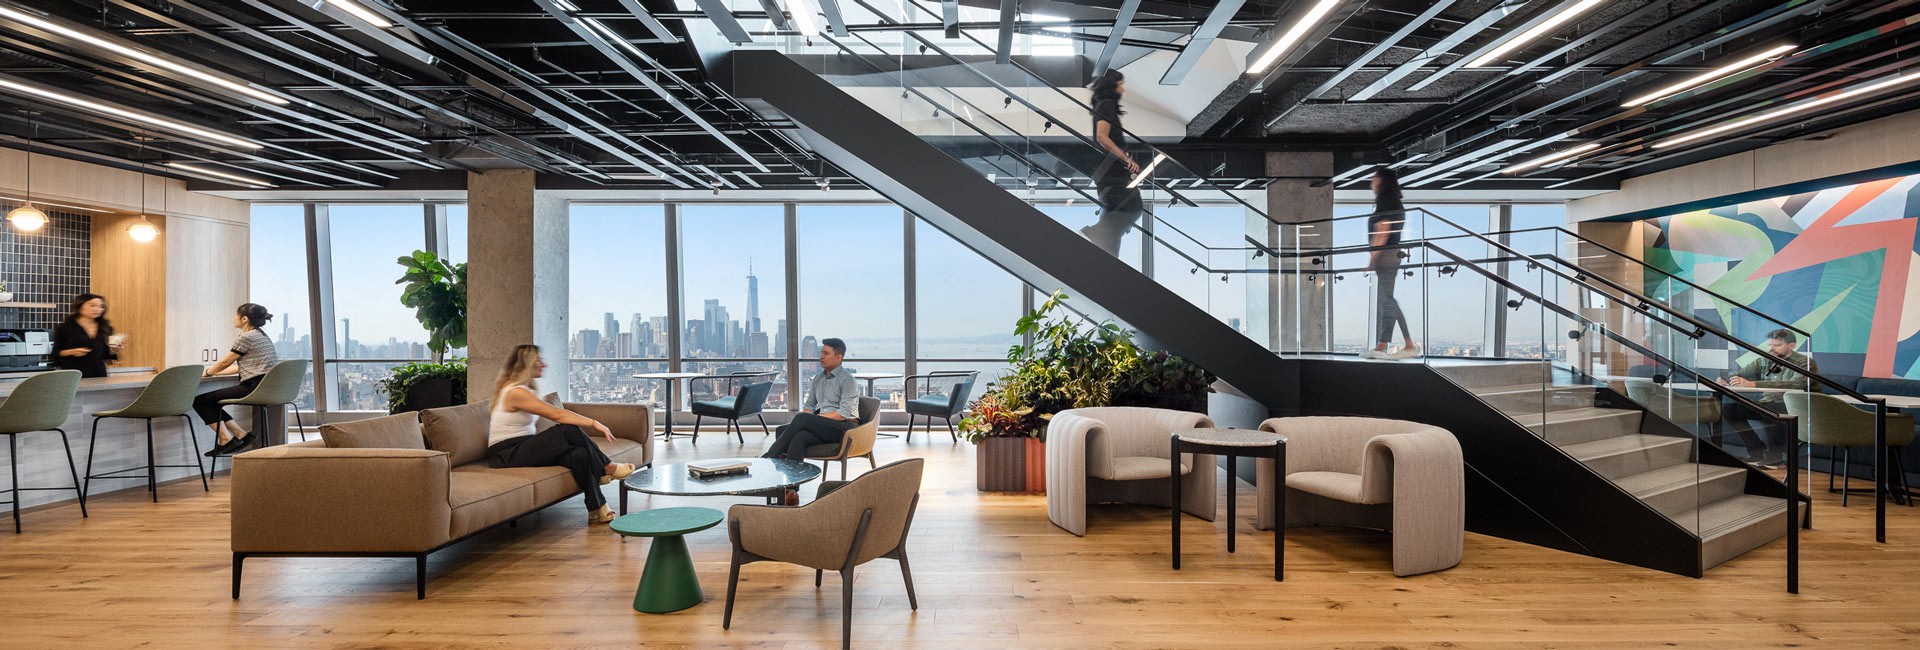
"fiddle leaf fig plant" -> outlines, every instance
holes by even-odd
[[[398,262],[406,271],[396,284],[404,285],[401,301],[404,305],[415,309],[417,319],[429,334],[428,348],[438,362],[449,349],[465,348],[467,344],[466,312],[467,282],[467,264],[449,262],[428,251],[415,250],[411,255],[399,257]]]

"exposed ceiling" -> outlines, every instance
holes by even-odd
[[[198,187],[443,189],[464,170],[521,167],[540,169],[544,186],[571,189],[808,187],[823,179],[852,183],[809,153],[782,123],[765,120],[728,95],[702,66],[716,23],[691,0],[43,0],[0,0],[0,145],[37,151],[195,180]],[[1566,189],[1611,186],[1626,178],[1920,107],[1920,84],[1910,84],[1920,0],[1456,0],[1253,0],[1229,4],[1123,0],[1024,0],[1011,21],[956,24],[992,48],[996,31],[1070,39],[1082,81],[1101,64],[1124,70],[1145,114],[1186,120],[1184,141],[1166,146],[1193,170],[1240,185],[1263,172],[1251,153],[1278,149],[1343,151],[1342,186],[1360,182],[1360,162],[1397,162],[1420,189]],[[909,30],[940,40],[940,22],[874,20],[871,0],[810,0],[845,11],[856,38]],[[794,0],[733,0],[731,14],[756,42],[796,33],[787,16],[766,13]],[[1625,101],[1780,44],[1796,47],[1693,89],[1629,109]],[[1217,74],[1223,51],[1257,56],[1289,32],[1299,38],[1265,73],[1227,82]],[[1699,133],[1773,111],[1787,112],[1747,126],[1696,137]],[[948,5],[998,13],[1003,0],[959,0]],[[1499,172],[1531,158],[1558,154],[1564,158],[1515,173]],[[958,92],[991,106],[991,84]],[[1075,102],[1055,98],[1045,110],[1073,112]],[[1034,14],[1071,21],[1069,35],[1056,23],[1035,22]],[[1106,57],[1112,25],[1129,23]],[[940,10],[939,0],[914,0],[929,15]]]

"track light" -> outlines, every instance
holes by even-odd
[[[1576,147],[1526,161],[1501,170],[1496,173],[1505,174],[1512,174],[1571,158],[1579,154],[1596,149],[1601,145],[1597,142],[1591,142]]]
[[[0,88],[35,97],[55,101],[94,112],[113,116],[168,130],[189,134],[226,144],[251,150],[258,149],[263,146],[247,140],[155,116],[97,102],[0,77]]]
[[[1727,64],[1625,102],[1621,106],[1629,108],[1645,104],[1674,95],[1709,82],[1739,72],[1797,49],[1797,45],[1781,45]]]
[[[1507,54],[1527,43],[1553,31],[1579,15],[1603,4],[1603,0],[1581,0],[1570,6],[1566,6],[1557,13],[1496,47],[1492,50],[1471,62],[1468,67],[1486,67],[1498,61]]]
[[[272,188],[277,186],[265,181],[202,167],[175,162],[168,162],[164,165],[174,168],[198,174],[212,176],[259,188]]]
[[[352,0],[327,0],[328,4],[332,5],[375,27],[385,29],[394,25],[378,14]]]
[[[119,40],[68,27],[62,24],[5,6],[0,6],[0,16],[15,21],[160,68],[184,75],[277,105],[288,105],[290,101],[273,94],[239,81],[221,76],[178,60],[125,44]]]
[[[1885,79],[1861,85],[1816,99],[1728,122],[1719,126],[1700,130],[1656,143],[1652,145],[1656,149],[1676,146],[1722,133],[1739,130],[1754,125],[1866,94],[1909,83],[1920,79],[1920,71],[1894,75]]]
[[[1262,74],[1293,47],[1298,44],[1315,25],[1340,4],[1340,0],[1319,0],[1314,6],[1255,59],[1246,71],[1247,75]]]

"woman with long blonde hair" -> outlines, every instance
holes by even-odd
[[[560,466],[568,469],[585,497],[590,523],[609,523],[615,516],[599,488],[603,484],[630,476],[634,470],[633,464],[613,463],[586,434],[591,429],[611,441],[615,439],[608,428],[595,420],[548,403],[538,397],[535,383],[548,365],[541,360],[539,346],[521,345],[516,347],[502,368],[496,382],[494,402],[491,412],[487,455],[489,466],[494,468]],[[558,424],[535,433],[535,421],[542,416]]]

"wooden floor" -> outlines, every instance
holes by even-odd
[[[1863,499],[1842,510],[1835,495],[1817,494],[1816,528],[1803,536],[1802,594],[1784,593],[1784,541],[1739,558],[1696,580],[1469,533],[1464,564],[1439,574],[1394,578],[1384,533],[1327,528],[1295,529],[1287,534],[1287,581],[1271,582],[1271,536],[1249,530],[1252,490],[1241,489],[1239,553],[1226,554],[1222,522],[1186,521],[1184,571],[1169,569],[1164,511],[1120,506],[1094,507],[1088,537],[1077,538],[1048,523],[1043,496],[982,494],[974,490],[973,447],[940,439],[881,440],[879,458],[925,457],[929,464],[910,547],[921,609],[909,610],[896,564],[882,559],[860,569],[854,606],[856,648],[1603,648],[1916,647],[1920,642],[1920,509],[1891,509],[1889,544],[1872,543],[1872,504]],[[228,482],[221,477],[208,494],[196,482],[165,485],[157,505],[138,492],[98,498],[85,521],[72,506],[28,513],[24,535],[0,534],[0,648],[751,648],[771,650],[838,647],[840,588],[832,578],[816,591],[811,571],[788,565],[756,564],[744,569],[733,630],[720,629],[728,556],[725,531],[715,528],[688,537],[708,601],[670,616],[639,614],[629,608],[648,545],[587,526],[578,499],[432,556],[428,600],[416,602],[408,559],[250,559],[242,600],[229,600]],[[765,444],[750,434],[747,450],[718,436],[661,444],[661,461],[744,455]],[[717,499],[636,498],[633,507],[726,504]]]

